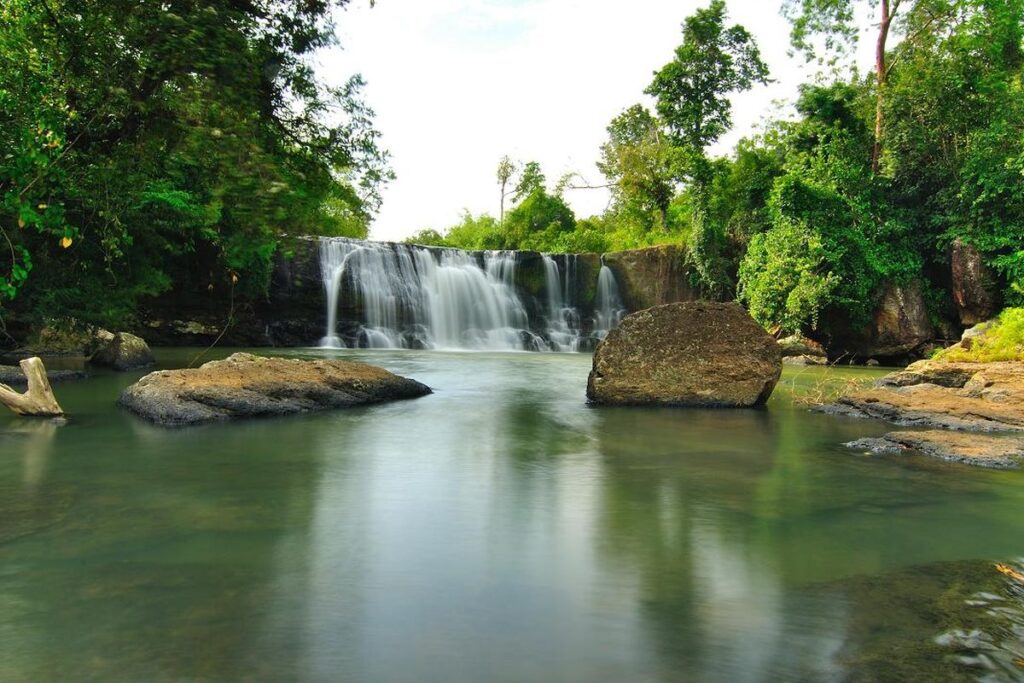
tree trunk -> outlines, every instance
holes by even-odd
[[[877,81],[876,102],[876,115],[874,139],[871,162],[872,171],[875,173],[879,172],[884,119],[883,104],[883,92],[887,80],[886,59],[886,44],[894,14],[899,5],[900,0],[896,0],[891,8],[889,0],[882,0],[881,5],[882,14],[879,33],[876,45],[876,77]]]
[[[23,394],[18,393],[7,386],[0,383],[0,404],[5,405],[18,415],[44,417],[59,417],[65,414],[57,402],[52,391],[42,360],[37,357],[21,360],[20,366],[27,379],[27,391]]]

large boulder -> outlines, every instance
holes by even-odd
[[[131,334],[122,332],[112,335],[104,346],[94,353],[89,360],[91,364],[123,371],[133,370],[148,367],[155,364],[155,359],[147,343],[141,338]]]
[[[198,368],[153,372],[121,393],[120,405],[155,423],[172,426],[254,417],[285,415],[417,397],[432,393],[428,387],[416,381],[395,375],[383,369],[361,363],[336,360],[309,360],[269,358],[243,353],[237,353],[224,360],[209,362]]]
[[[733,303],[687,302],[658,306],[629,315],[597,346],[587,388],[588,399],[596,404],[728,407],[748,407],[764,404],[770,396],[781,374],[782,364],[780,348],[774,338],[758,325],[740,305]]]
[[[952,245],[951,258],[952,294],[958,311],[961,324],[965,326],[972,326],[985,321],[992,317],[998,310],[999,304],[997,278],[994,272],[985,263],[979,251],[974,247],[958,240]]]

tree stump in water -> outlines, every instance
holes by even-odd
[[[65,414],[57,402],[50,385],[44,365],[41,359],[37,357],[20,360],[20,366],[27,379],[27,391],[23,394],[15,391],[4,384],[0,384],[0,404],[5,405],[15,413],[19,415],[41,417],[60,417]]]

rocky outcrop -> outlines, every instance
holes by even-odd
[[[999,310],[998,284],[996,275],[985,263],[980,253],[974,246],[966,244],[957,240],[951,247],[951,285],[953,299],[958,311],[961,324],[965,326],[972,326],[987,320]]]
[[[383,369],[360,363],[335,360],[305,360],[262,357],[239,352],[224,360],[209,362],[199,368],[153,372],[124,391],[119,401],[123,407],[157,424],[175,426],[244,418],[286,415],[417,397],[431,393],[430,389],[419,382],[395,375]]]
[[[827,356],[823,346],[817,342],[801,335],[796,334],[783,338],[778,341],[782,357],[803,356]]]
[[[781,353],[777,342],[754,321],[740,305],[732,303],[689,302],[658,306],[630,315],[597,346],[588,383],[587,398],[595,404],[727,407],[747,407],[765,404],[782,373]]]
[[[979,432],[989,434],[992,438],[982,438],[976,433],[967,438],[942,432],[910,433],[898,432],[882,437],[887,442],[947,459],[965,462],[998,462],[1007,467],[1024,437],[1024,362],[958,363],[935,361],[920,361],[901,371],[888,375],[870,388],[858,390],[840,397],[836,402],[819,409],[832,414],[882,419],[900,425],[961,432]],[[852,442],[854,447],[864,447],[865,441]]]
[[[606,253],[602,256],[604,264],[612,270],[620,287],[624,302],[629,310],[637,311],[655,306],[678,302],[693,301],[699,299],[699,292],[691,286],[691,273],[685,264],[685,248],[678,245],[661,245],[642,249]]]
[[[905,285],[890,284],[886,286],[875,313],[868,347],[862,350],[865,356],[890,357],[913,353],[934,338],[934,329],[931,323],[920,283],[916,281]]]
[[[944,460],[988,468],[1003,469],[1017,468],[1024,459],[1024,439],[1014,435],[971,434],[941,430],[891,432],[879,438],[864,438],[844,444],[849,448],[873,454],[898,455],[913,451]]]
[[[89,359],[90,363],[98,366],[111,368],[118,371],[128,371],[148,367],[155,364],[155,359],[149,347],[143,339],[131,334],[122,332],[110,336],[105,346],[101,348]]]
[[[824,365],[828,364],[827,354],[823,346],[817,342],[801,335],[797,334],[781,339],[778,341],[784,364],[801,366]]]
[[[865,361],[872,358],[893,365],[901,365],[921,357],[935,337],[935,330],[931,320],[920,282],[915,281],[904,285],[890,283],[885,286],[877,303],[870,324],[862,329],[852,329],[841,312],[832,312],[825,322],[829,358]]]

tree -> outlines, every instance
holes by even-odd
[[[514,202],[520,202],[539,189],[544,189],[546,178],[542,171],[539,163],[535,161],[530,161],[525,164],[519,178],[514,191],[513,198]]]
[[[983,4],[975,0],[861,0],[879,13],[875,43],[875,109],[874,140],[871,158],[872,171],[877,173],[880,167],[885,123],[885,91],[894,62],[887,62],[887,47],[893,32],[894,23],[902,11],[907,29],[902,32],[912,42],[928,31],[935,32],[969,6]],[[857,7],[861,4],[853,0],[784,0],[783,13],[792,23],[791,41],[794,46],[805,53],[810,60],[817,55],[813,39],[817,36],[824,37],[825,49],[837,55],[846,55],[857,42],[859,28],[856,23]]]
[[[655,117],[642,105],[637,104],[629,108],[613,119],[607,128],[608,141],[601,146],[601,157],[597,164],[599,170],[610,181],[615,210],[620,214],[642,223],[644,231],[649,231],[656,226],[659,230],[666,230],[668,209],[675,192],[675,185],[670,164],[672,150]]]
[[[541,187],[537,187],[521,202],[509,212],[504,228],[505,249],[528,249],[542,251],[550,251],[552,246],[560,236],[572,233],[576,224],[575,216],[571,209],[559,198],[549,194]]]
[[[505,202],[506,198],[510,193],[507,188],[516,171],[516,165],[506,154],[499,162],[497,169],[497,178],[500,189],[500,204],[499,223],[504,222],[505,206]]]
[[[7,0],[0,5],[0,175],[0,241],[14,257],[10,268],[0,273],[0,306],[36,319],[74,314],[81,322],[120,325],[132,318],[141,301],[177,286],[187,291],[233,288],[252,298],[262,294],[279,236],[287,232],[363,234],[380,200],[379,187],[392,176],[372,123],[373,113],[361,100],[362,79],[354,77],[341,87],[329,87],[316,78],[308,57],[335,39],[330,14],[348,0],[275,0],[139,3],[128,0]]]
[[[657,72],[645,92],[656,97],[658,113],[668,130],[671,142],[678,148],[676,162],[680,175],[691,183],[693,219],[691,228],[690,253],[703,285],[711,294],[720,294],[727,286],[725,269],[719,258],[715,227],[709,224],[709,191],[714,176],[705,149],[728,131],[732,124],[730,95],[751,89],[756,83],[768,83],[768,70],[751,35],[740,25],[726,26],[725,0],[712,0],[710,5],[687,18],[683,25],[683,42],[676,49],[674,59]]]

